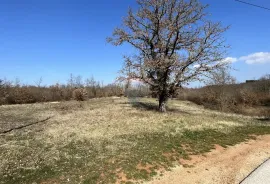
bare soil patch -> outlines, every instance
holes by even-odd
[[[169,172],[166,172],[162,178],[156,178],[148,184],[174,184],[178,183],[185,184],[210,184],[214,183],[227,184],[236,184],[240,182],[255,168],[265,160],[270,157],[270,138],[269,134],[264,136],[259,136],[256,140],[252,140],[229,147],[225,148],[218,146],[212,152],[208,153],[203,156],[202,155],[190,156],[191,160],[180,159],[181,164],[193,165],[192,167],[184,168],[183,166],[179,166]]]

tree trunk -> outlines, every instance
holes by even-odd
[[[159,111],[165,113],[166,111],[166,99],[165,95],[160,95],[159,98]]]

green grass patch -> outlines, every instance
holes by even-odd
[[[256,135],[270,134],[270,126],[253,126],[237,127],[229,129],[226,133],[212,129],[208,129],[197,131],[193,131],[187,130],[181,133],[173,133],[173,130],[166,132],[137,134],[133,135],[123,135],[114,137],[113,140],[93,140],[75,141],[61,147],[58,149],[59,156],[53,165],[46,163],[46,160],[40,160],[35,169],[17,168],[8,173],[3,173],[0,183],[25,183],[53,181],[57,183],[65,183],[68,181],[72,183],[104,183],[113,183],[121,179],[119,174],[124,173],[126,179],[126,183],[131,183],[136,180],[149,180],[152,176],[157,175],[159,169],[163,168],[167,170],[177,164],[180,158],[188,159],[188,155],[193,154],[202,154],[211,151],[216,143],[224,147],[234,145],[252,138]],[[123,145],[123,148],[119,147],[112,152],[110,148],[114,145],[116,140],[124,140],[132,144],[128,148]],[[36,144],[40,149],[48,150],[51,148],[42,148],[42,144]]]

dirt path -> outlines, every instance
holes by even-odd
[[[260,136],[255,140],[251,140],[245,143],[242,143],[232,147],[229,147],[225,149],[219,146],[216,146],[216,149],[210,153],[208,153],[204,156],[194,156],[191,161],[185,161],[185,163],[190,165],[194,165],[194,167],[188,168],[184,168],[181,166],[174,168],[171,172],[167,172],[160,178],[156,178],[148,184],[201,184],[210,184],[214,183],[223,184],[231,184],[240,182],[255,168],[265,160],[270,157],[270,135],[265,136]]]

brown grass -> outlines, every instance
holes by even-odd
[[[20,181],[25,184],[31,181],[59,181],[55,183],[63,183],[69,180],[74,183],[96,181],[98,177],[102,182],[115,181],[113,172],[120,166],[123,167],[118,177],[123,178],[127,177],[127,181],[131,181],[135,178],[140,179],[146,178],[154,173],[154,171],[148,172],[150,168],[148,167],[140,171],[141,166],[137,174],[134,174],[137,165],[142,163],[146,166],[163,163],[165,168],[170,162],[162,163],[167,159],[161,154],[169,152],[172,148],[162,148],[160,155],[161,160],[151,161],[153,155],[145,158],[149,163],[144,163],[142,156],[152,153],[147,141],[144,140],[144,136],[161,135],[165,135],[166,141],[171,140],[166,136],[178,137],[184,136],[187,131],[193,132],[195,131],[214,130],[225,133],[237,127],[264,125],[265,123],[248,116],[229,114],[209,110],[189,102],[173,100],[169,102],[169,111],[165,115],[153,109],[149,108],[158,104],[154,99],[143,99],[129,100],[125,98],[103,98],[79,102],[75,101],[55,103],[45,103],[22,105],[16,105],[0,106],[0,129],[3,130],[20,125],[41,120],[47,117],[53,117],[46,122],[31,126],[20,130],[16,130],[6,134],[0,135],[0,173],[5,174],[0,176],[5,178],[5,181]],[[20,176],[25,176],[23,180]],[[153,149],[159,149],[154,146]],[[126,162],[130,163],[129,167]],[[46,171],[46,175],[42,174]],[[8,177],[15,178],[14,180]],[[142,161],[138,160],[140,157]],[[147,171],[145,174],[143,170]]]

